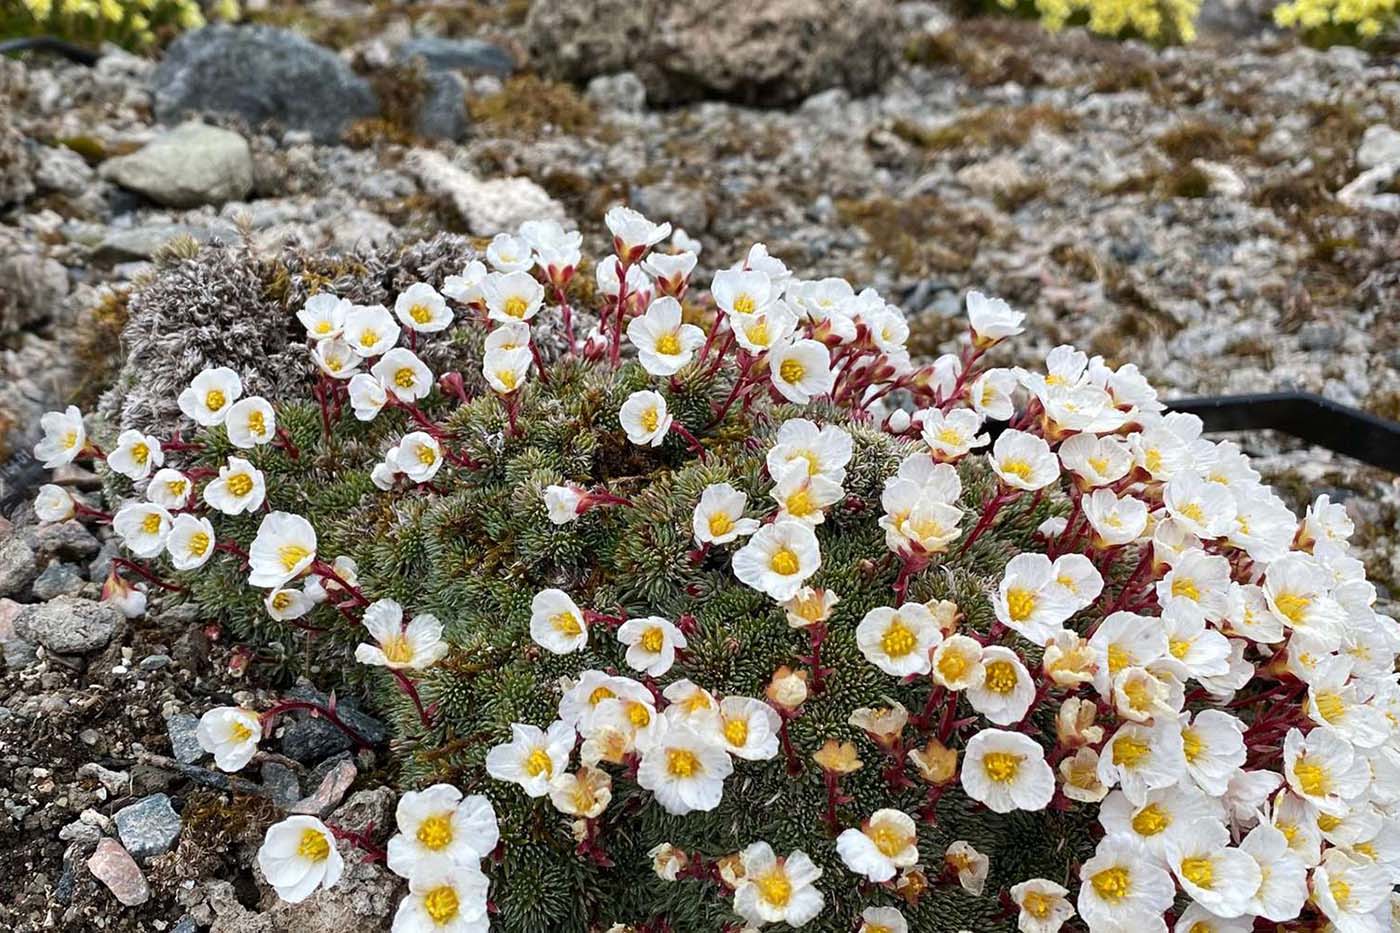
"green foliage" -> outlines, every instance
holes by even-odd
[[[143,49],[167,40],[182,31],[201,27],[207,23],[206,13],[218,19],[233,21],[240,17],[238,0],[218,0],[205,4],[192,0],[19,0],[6,3],[0,14],[0,36],[47,35],[95,46],[110,42],[134,49]]]

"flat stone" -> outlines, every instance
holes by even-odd
[[[318,142],[336,142],[352,122],[376,115],[379,106],[370,84],[331,50],[315,44],[292,31],[272,27],[218,24],[183,33],[170,45],[151,79],[155,113],[160,122],[176,122],[192,113],[234,115],[254,126],[272,122],[286,129],[308,131]]]
[[[210,233],[207,229],[181,224],[153,224],[129,228],[113,228],[94,248],[92,258],[95,262],[118,262],[149,259],[155,256],[158,250],[177,237],[186,236],[202,243],[209,239]]]
[[[251,151],[246,140],[236,132],[191,121],[162,135],[135,152],[109,160],[101,165],[102,176],[126,188],[136,191],[161,204],[174,207],[191,207],[245,199],[252,190],[254,181]]]
[[[338,762],[325,774],[315,792],[299,801],[288,809],[293,813],[323,816],[340,803],[357,776],[357,768],[348,758]]]
[[[1364,133],[1356,154],[1357,166],[1363,170],[1400,162],[1400,131],[1383,124],[1377,124],[1368,128]]]
[[[180,818],[173,808],[169,796],[159,793],[147,797],[116,812],[114,818],[121,841],[127,850],[134,858],[143,860],[170,851],[177,841],[181,830]]]
[[[467,137],[470,127],[470,119],[466,105],[467,86],[465,80],[457,73],[450,71],[431,71],[424,76],[425,92],[420,103],[415,123],[415,132],[426,138],[459,141]]]
[[[97,650],[108,644],[123,622],[120,612],[109,604],[72,596],[61,596],[49,602],[26,607],[15,622],[17,634],[26,640],[36,643],[57,654],[82,654]]]
[[[490,74],[504,77],[512,73],[516,66],[513,56],[503,48],[488,41],[472,38],[455,39],[433,36],[421,36],[406,40],[397,48],[396,59],[402,62],[421,60],[429,71],[461,71],[470,74]]]
[[[126,906],[137,906],[146,902],[150,896],[149,886],[140,868],[127,850],[116,839],[106,838],[99,841],[95,850],[86,863],[90,872],[109,889],[119,902]]]
[[[568,220],[563,207],[535,182],[523,177],[482,180],[455,165],[442,153],[417,148],[411,152],[405,161],[406,168],[414,174],[429,193],[448,202],[460,215],[474,236],[491,236],[501,232],[515,232],[524,220],[555,220],[562,223]]]
[[[263,788],[267,791],[272,800],[284,808],[290,808],[302,798],[300,784],[297,774],[290,768],[278,762],[268,761],[263,764],[261,771]]]
[[[171,743],[173,756],[179,761],[188,764],[192,764],[202,759],[206,753],[199,743],[197,736],[198,717],[185,713],[177,713],[166,718],[167,733]]]
[[[0,598],[0,656],[3,656],[6,666],[13,670],[22,669],[34,663],[37,659],[36,647],[30,642],[19,637],[16,630],[16,620],[25,607],[21,604],[6,598]]]
[[[14,596],[23,593],[37,576],[39,571],[34,550],[17,534],[11,534],[6,540],[0,540],[0,597]]]
[[[67,147],[45,147],[38,156],[34,180],[41,189],[53,191],[72,197],[80,196],[93,184],[95,173],[82,156]]]
[[[64,522],[39,525],[35,532],[35,547],[39,553],[57,557],[67,560],[78,561],[90,559],[100,551],[101,544],[88,528],[74,518]]]
[[[280,739],[281,753],[304,764],[314,764],[334,755],[352,750],[354,743],[344,732],[321,717],[298,711],[284,727]],[[355,700],[339,699],[335,710],[342,721],[356,731],[371,744],[381,744],[387,736],[386,728],[382,722],[360,711]],[[303,683],[298,685],[288,692],[288,697],[314,702],[324,706],[328,701],[327,696]]]
[[[31,589],[36,599],[49,600],[61,595],[74,595],[82,589],[86,582],[80,570],[75,565],[55,561],[45,568],[33,582]]]

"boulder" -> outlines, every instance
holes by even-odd
[[[636,61],[638,53],[646,44],[650,27],[658,5],[657,0],[532,0],[525,25],[526,37],[534,66],[556,78],[581,82],[594,76],[626,70]]]
[[[429,193],[451,204],[464,220],[473,235],[487,237],[502,232],[515,232],[522,221],[538,219],[568,220],[563,207],[551,198],[547,192],[532,180],[523,177],[482,180],[455,165],[445,156],[435,151],[419,149],[410,153],[405,164]]]
[[[49,602],[26,607],[15,620],[16,632],[20,638],[41,645],[49,651],[59,654],[84,654],[104,648],[122,625],[123,619],[120,612],[110,604],[71,596],[61,596]]]
[[[39,571],[34,550],[20,535],[11,530],[7,531],[0,527],[0,597],[17,596],[27,589],[37,576]]]
[[[136,152],[109,160],[100,168],[103,177],[166,206],[189,207],[244,199],[253,189],[253,161],[247,141],[237,133],[197,122],[190,122],[160,136]]]
[[[286,29],[219,24],[184,33],[171,45],[152,79],[155,114],[162,122],[175,122],[190,114],[236,115],[251,125],[275,123],[286,129],[308,131],[317,142],[336,142],[351,122],[376,115],[378,105],[371,85],[336,54]]]
[[[146,797],[116,812],[114,818],[118,833],[125,848],[134,858],[142,860],[166,853],[173,848],[178,840],[181,829],[181,819],[173,808],[170,799],[166,794],[158,793]]]
[[[52,319],[69,290],[69,279],[65,266],[51,258],[31,253],[16,253],[0,259],[0,281],[6,284],[0,291],[0,337],[10,335]]]

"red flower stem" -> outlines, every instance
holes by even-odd
[[[138,563],[123,557],[114,557],[111,562],[114,566],[128,569],[152,584],[166,591],[184,593],[189,593],[188,588],[168,582]]]
[[[321,560],[314,560],[311,566],[311,571],[331,580],[352,597],[357,604],[367,606],[370,602],[358,588],[348,583],[328,562]]]
[[[626,315],[627,285],[627,272],[630,265],[620,256],[617,261],[617,272],[619,283],[619,288],[615,306],[615,329],[612,335],[611,356],[612,365],[616,368],[620,363],[620,350],[622,333]]]
[[[73,503],[75,516],[88,517],[99,523],[110,523],[113,517],[110,513],[87,506],[80,502],[75,497]]]
[[[374,827],[372,822],[365,832],[349,830],[334,824],[326,823],[326,827],[336,839],[348,842],[365,853],[367,862],[382,862],[387,860],[387,854],[384,849],[372,843],[369,837]]]
[[[576,345],[573,318],[573,310],[562,286],[554,281],[553,287],[556,300],[560,307],[562,323],[564,328],[569,354],[575,352]]]
[[[542,384],[549,384],[549,378],[547,370],[535,340],[531,339],[529,345],[534,364],[539,374],[540,380]]]
[[[787,764],[788,773],[794,776],[800,774],[803,770],[802,763],[791,740],[789,725],[790,719],[796,714],[783,710],[779,710],[780,718],[780,725],[779,734],[780,742]]]
[[[679,422],[673,421],[669,429],[682,438],[696,455],[699,462],[706,463],[706,451],[697,438],[683,425]]]
[[[1004,506],[1015,498],[1015,494],[999,490],[985,506],[977,524],[964,540],[959,549],[958,554],[964,554],[974,541],[990,528],[999,512]]]
[[[432,727],[432,720],[429,714],[425,709],[416,686],[401,670],[390,668],[390,673],[397,681],[401,689],[410,699],[418,712],[423,727]]]
[[[343,732],[360,749],[370,749],[374,746],[361,734],[342,720],[333,708],[311,701],[287,699],[280,701],[269,710],[261,714],[260,721],[265,735],[268,730],[268,726],[275,717],[286,712],[299,710],[308,712],[323,719]]]
[[[826,795],[826,805],[823,815],[823,822],[831,835],[836,835],[840,828],[840,824],[837,810],[839,803],[843,802],[843,796],[840,790],[839,775],[832,771],[823,769],[823,778]]]
[[[286,452],[289,458],[293,460],[299,460],[300,456],[300,452],[291,437],[284,427],[277,427],[276,434],[275,445],[283,448]]]

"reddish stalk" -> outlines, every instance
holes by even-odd
[[[387,858],[386,851],[372,842],[371,837],[374,830],[374,825],[371,821],[364,832],[351,830],[329,823],[325,824],[327,828],[337,840],[348,842],[366,854],[365,862],[384,862]]]
[[[260,716],[260,724],[265,735],[268,731],[271,723],[277,716],[286,712],[299,710],[309,712],[314,716],[320,717],[341,731],[360,749],[371,749],[374,745],[356,730],[341,719],[335,710],[334,705],[323,705],[315,702],[302,700],[282,700]]]
[[[416,686],[400,669],[389,668],[390,672],[396,680],[401,690],[409,697],[418,713],[423,727],[432,727],[432,719],[422,702]]]
[[[151,571],[136,562],[123,557],[112,557],[113,566],[128,569],[152,584],[166,591],[184,593],[189,593],[188,588],[167,582]]]

